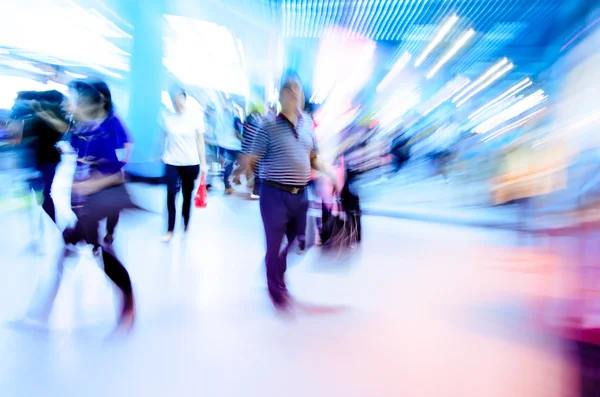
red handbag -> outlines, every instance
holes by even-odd
[[[206,175],[202,174],[200,179],[200,183],[194,199],[196,209],[197,208],[206,208],[207,206],[207,197],[208,199],[207,190],[205,176]]]

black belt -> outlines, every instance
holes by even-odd
[[[306,186],[298,186],[282,184],[277,182],[266,180],[260,182],[264,184],[284,191],[293,194],[300,194],[304,192],[306,188]]]

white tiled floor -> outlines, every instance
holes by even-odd
[[[67,267],[49,330],[41,331],[16,327],[7,322],[19,316],[31,300],[33,290],[52,269],[53,246],[59,241],[59,233],[46,234],[48,242],[45,255],[18,254],[30,236],[22,214],[6,215],[3,223],[0,292],[0,395],[9,397],[128,396],[334,396],[353,397],[422,396],[482,396],[541,397],[560,396],[567,367],[551,345],[529,345],[513,340],[501,325],[498,332],[479,332],[464,322],[466,307],[502,298],[487,265],[494,260],[486,255],[486,247],[511,240],[508,234],[382,218],[365,218],[364,244],[361,253],[335,261],[313,249],[304,258],[293,256],[288,274],[291,289],[303,306],[292,319],[275,315],[266,296],[262,262],[263,236],[257,203],[234,197],[211,196],[208,208],[194,211],[192,228],[187,238],[180,235],[168,246],[158,242],[165,223],[161,210],[165,190],[159,186],[131,186],[135,196],[149,212],[123,214],[115,245],[131,273],[140,311],[135,330],[127,338],[107,341],[105,336],[112,325],[116,301],[113,289],[91,259],[84,257]],[[58,197],[63,188],[60,181],[54,188]]]

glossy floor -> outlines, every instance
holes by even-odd
[[[164,227],[164,189],[159,186],[131,186],[133,193],[149,211],[124,214],[118,228],[116,247],[132,275],[139,309],[138,323],[130,336],[113,339],[105,338],[113,325],[118,296],[90,256],[85,253],[68,264],[48,329],[33,329],[10,322],[21,316],[33,298],[35,288],[49,279],[60,236],[47,221],[42,254],[23,250],[32,237],[25,213],[4,215],[0,288],[0,395],[14,397],[57,396],[303,396],[385,397],[390,396],[477,396],[546,397],[567,395],[573,375],[560,351],[560,343],[526,327],[528,303],[522,296],[534,289],[537,282],[498,273],[496,265],[511,261],[497,252],[510,252],[517,239],[513,234],[381,218],[364,217],[365,240],[362,249],[351,256],[325,256],[313,249],[302,257],[292,254],[288,274],[290,287],[300,304],[295,316],[283,317],[275,313],[266,297],[262,260],[264,243],[257,203],[238,197],[211,196],[208,208],[194,211],[192,228],[186,238],[179,233],[169,245],[159,243]],[[54,189],[60,198],[60,179]]]

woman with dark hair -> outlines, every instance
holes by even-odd
[[[133,325],[135,308],[132,286],[128,272],[109,247],[101,247],[98,234],[98,225],[101,220],[113,217],[125,208],[135,208],[124,186],[122,168],[124,164],[118,157],[115,137],[126,135],[125,129],[120,120],[107,110],[106,98],[91,82],[77,81],[70,85],[71,111],[76,124],[69,143],[78,155],[71,196],[72,208],[77,217],[77,222],[74,228],[69,228],[63,232],[65,243],[74,245],[83,240],[92,246],[95,257],[102,260],[105,273],[122,292],[124,298],[119,321],[119,327],[128,328]],[[39,321],[46,321],[49,315],[60,285],[64,256],[59,259],[56,280],[48,298],[43,300],[41,307],[36,307],[36,313],[30,313],[31,317]]]
[[[133,148],[133,143],[131,137],[124,128],[122,129],[115,129],[114,132],[115,146],[119,160],[124,164],[128,164]],[[100,93],[104,106],[103,106],[109,118],[118,118],[115,111],[111,92],[107,84],[104,81],[99,80],[90,82],[90,84]],[[106,226],[107,230],[104,240],[105,244],[112,244],[114,240],[114,235],[117,224],[119,220],[119,214],[118,212],[107,218]],[[123,125],[123,124],[119,119],[119,124]]]
[[[191,208],[191,203],[195,182],[202,170],[205,175],[207,168],[204,136],[205,130],[202,112],[195,113],[186,107],[187,94],[181,87],[175,87],[170,90],[171,99],[173,103],[174,113],[164,113],[160,119],[165,135],[164,147],[162,159],[166,166],[166,170],[168,223],[167,233],[163,238],[163,242],[168,242],[172,239],[175,227],[176,213],[175,201],[180,185],[183,196],[182,214],[184,223],[184,231],[188,230]]]

